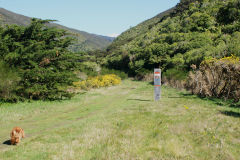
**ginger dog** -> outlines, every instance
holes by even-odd
[[[18,127],[14,127],[11,132],[10,134],[11,138],[11,144],[14,145],[18,145],[16,144],[20,143],[21,139],[24,138],[25,134],[24,136],[24,130],[22,128]]]

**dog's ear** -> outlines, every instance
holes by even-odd
[[[16,133],[15,130],[11,132],[10,136],[13,137],[15,134]]]

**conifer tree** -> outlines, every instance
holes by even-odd
[[[71,94],[66,91],[66,86],[71,85],[72,83],[72,78],[74,77],[73,70],[75,66],[74,56],[73,53],[69,52],[67,48],[71,44],[73,39],[69,37],[66,31],[55,28],[51,28],[46,26],[47,23],[51,22],[51,20],[46,20],[32,19],[32,23],[28,27],[16,26],[7,26],[6,28],[2,28],[2,32],[0,38],[0,56],[3,61],[11,67],[17,69],[21,78],[21,79],[16,90],[17,95],[23,99],[27,98],[34,99],[53,100],[71,96]]]

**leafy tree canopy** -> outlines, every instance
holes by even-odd
[[[20,99],[24,99],[28,98],[33,99],[48,99],[52,100],[57,99],[61,99],[64,97],[69,97],[72,95],[66,91],[66,86],[71,84],[74,77],[73,70],[76,66],[74,54],[68,51],[68,46],[72,44],[72,39],[67,35],[66,31],[55,28],[46,27],[45,24],[51,22],[51,20],[45,20],[33,19],[31,25],[25,27],[14,25],[0,28],[0,54],[1,60],[11,68],[17,71],[20,79],[14,91],[18,98],[12,99],[14,101]]]

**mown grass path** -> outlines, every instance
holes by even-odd
[[[127,80],[120,85],[108,88],[97,89],[78,95],[71,100],[56,102],[39,102],[12,104],[4,104],[0,106],[0,160],[10,159],[19,160],[44,160],[48,159],[77,160],[100,159],[104,160],[129,159],[198,159],[203,160],[216,159],[220,159],[224,160],[229,159],[240,159],[240,109],[227,107],[224,102],[202,99],[167,87],[163,87],[163,95],[161,101],[157,102],[153,102],[153,90],[152,85],[146,82],[139,82]],[[15,126],[20,126],[26,131],[26,138],[17,146],[2,144],[8,140],[11,129]]]

